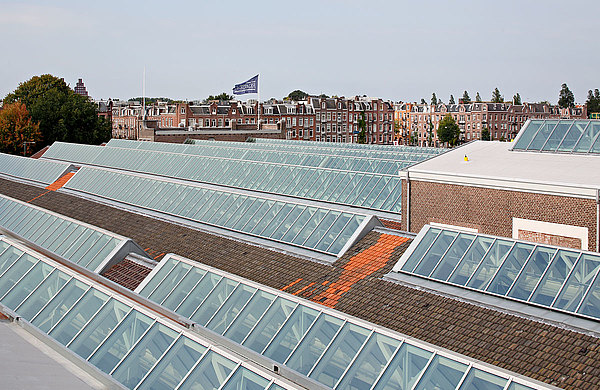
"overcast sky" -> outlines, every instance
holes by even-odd
[[[51,1],[0,1],[0,98],[31,77],[47,73],[63,78],[72,86],[82,77],[92,98],[129,98],[142,95],[142,72],[146,66],[146,96],[168,96],[175,99],[202,99],[211,94],[231,93],[232,86],[260,73],[261,99],[280,98],[297,88],[310,93],[344,96],[365,95],[404,101],[430,100],[432,91],[446,103],[451,93],[458,99],[466,88],[473,100],[478,90],[484,100],[490,99],[492,90],[497,86],[508,101],[518,91],[525,102],[545,100],[556,103],[561,84],[567,82],[579,103],[585,102],[588,89],[600,88],[599,0],[437,1],[320,0],[288,1]]]

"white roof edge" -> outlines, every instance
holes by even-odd
[[[547,181],[538,181],[477,175],[469,175],[446,172],[438,172],[422,170],[415,170],[409,169],[410,180],[418,180],[431,181],[440,183],[493,188],[497,189],[543,193],[547,194],[568,196],[584,198],[596,199],[597,192],[600,191],[600,185],[595,185],[583,186],[579,184],[553,182]],[[403,175],[402,178],[406,179],[407,175]]]

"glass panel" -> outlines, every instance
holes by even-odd
[[[278,330],[291,314],[297,304],[281,297],[278,297],[247,338],[242,344],[243,345],[259,353],[261,353]]]
[[[152,371],[140,386],[139,389],[165,390],[171,390],[177,387],[184,377],[205,352],[207,348],[185,337],[180,337],[175,344]]]
[[[234,362],[211,351],[209,351],[190,375],[180,387],[180,390],[190,389],[195,390],[211,390],[218,389],[225,381],[236,365]]]
[[[478,236],[473,243],[451,276],[449,281],[456,284],[465,285],[481,261],[483,257],[495,239],[486,237]]]
[[[71,309],[49,333],[49,335],[62,344],[65,345],[70,342],[73,338],[94,315],[109,298],[107,295],[93,289],[87,292],[83,298]],[[37,324],[33,323],[42,329],[45,327],[43,322],[45,318],[40,315],[36,319],[41,321]]]
[[[261,235],[262,231],[268,226],[275,217],[279,211],[283,208],[285,204],[281,202],[277,202],[267,201],[268,204],[274,204],[269,210],[264,213],[264,217],[259,221],[255,225],[252,230],[246,229],[245,230],[250,232],[254,234]],[[257,222],[258,218],[255,219]]]
[[[210,272],[209,271],[193,289],[188,296],[175,311],[185,317],[189,318],[197,309],[201,305],[203,301],[221,279],[223,277]]]
[[[4,296],[15,284],[39,261],[31,256],[27,254],[23,254],[16,262],[0,277],[0,297]],[[30,289],[34,288],[36,286],[30,286]],[[21,299],[25,299],[24,295]],[[4,303],[4,300],[1,301]]]
[[[190,271],[181,281],[178,285],[174,287],[169,296],[163,301],[161,305],[166,307],[174,311],[181,302],[182,302],[192,289],[198,282],[207,272],[196,267],[192,267]]]
[[[352,215],[346,213],[342,213],[332,225],[327,232],[323,235],[321,241],[317,245],[315,249],[323,251],[327,251],[329,247],[338,236],[352,218]]]
[[[24,253],[20,250],[14,247],[8,245],[7,243],[0,241],[3,246],[3,250],[0,256],[0,276]]]
[[[424,276],[429,276],[440,260],[458,234],[459,233],[444,230],[440,233],[431,247],[425,255],[414,271],[414,273]]]
[[[22,279],[15,279],[16,284],[2,299],[2,303],[11,309],[14,310],[39,286],[42,281],[48,277],[48,275],[55,271],[55,268],[47,264],[40,261],[24,275]]]
[[[469,282],[467,286],[478,289],[482,289],[486,286],[500,266],[511,248],[514,242],[497,239],[492,246],[481,264]]]
[[[548,139],[542,150],[547,151],[554,151],[559,145],[563,139],[569,129],[573,123],[572,121],[560,121]]]
[[[89,356],[124,317],[129,312],[130,308],[124,304],[113,299],[111,299],[98,313],[84,329],[76,336],[68,347],[86,360]],[[61,321],[62,324],[67,318]]]
[[[324,234],[328,231],[336,220],[337,220],[341,213],[337,211],[330,211],[327,215],[319,225],[313,232],[303,245],[304,246],[310,248],[315,248],[317,244],[322,238]]]
[[[469,372],[465,380],[461,386],[459,390],[503,390],[508,380],[504,378],[498,376],[478,369],[472,368]]]
[[[206,324],[218,309],[229,296],[239,283],[228,278],[222,278],[218,284],[204,301],[195,313],[191,315],[191,319],[200,325],[205,326]]]
[[[219,334],[222,334],[232,322],[257,290],[249,286],[240,284],[218,311],[206,326],[208,328]]]
[[[223,390],[263,390],[268,386],[269,382],[268,380],[253,372],[243,367],[239,367],[234,374],[223,388]]]
[[[447,280],[450,275],[471,244],[475,238],[475,236],[471,234],[460,233],[458,237],[451,246],[431,276],[432,277],[441,280]]]
[[[79,264],[85,267],[90,270],[94,271],[106,258],[109,253],[104,250],[109,244],[112,250],[116,245],[110,245],[110,242],[113,239],[109,236],[103,234],[89,250],[79,261]]]
[[[314,214],[310,215],[306,223],[302,226],[298,234],[294,237],[292,242],[298,245],[302,245],[313,231],[327,214],[329,212],[324,209],[316,209],[310,208],[307,210],[315,210]],[[300,225],[299,223],[296,225]]]
[[[502,266],[486,290],[489,292],[505,295],[524,265],[534,248],[534,244],[516,243],[504,262]]]
[[[576,152],[580,152],[587,153],[593,144],[597,137],[600,132],[600,124],[596,121],[591,121],[587,128],[585,130],[582,136],[575,147],[573,151]]]
[[[560,145],[556,151],[568,152],[572,151],[585,129],[588,123],[587,121],[575,121],[567,133],[565,137]]]
[[[397,353],[374,389],[379,390],[408,390],[412,388],[415,382],[425,368],[432,354],[432,353],[409,344],[404,343]]]
[[[332,344],[327,350],[313,371],[309,376],[310,377],[327,386],[333,387],[342,375],[369,335],[369,331],[366,329],[351,323],[346,323]]]
[[[529,146],[528,145],[527,150],[540,150],[550,135],[555,126],[557,125],[558,121],[554,120],[547,120],[541,127]]]
[[[152,322],[151,318],[137,311],[133,310],[127,317],[102,344],[98,350],[89,358],[89,362],[106,373],[110,372],[135,344],[150,326]]]
[[[44,281],[40,285],[18,308],[18,313],[24,318],[30,321],[68,281],[71,277],[66,274],[57,270],[56,269],[53,273],[46,277]]]
[[[192,266],[186,263],[179,262],[169,275],[167,275],[163,282],[161,282],[159,287],[154,290],[149,297],[149,299],[159,304],[163,302],[163,301],[175,286],[181,281],[188,271],[192,270]]]
[[[400,342],[399,340],[379,334],[373,334],[363,350],[362,350],[350,369],[344,376],[343,380],[335,387],[339,389],[370,389],[375,382],[381,372],[392,357]]]
[[[521,134],[519,138],[513,147],[513,149],[518,150],[525,150],[533,138],[543,122],[544,121],[531,121],[525,128],[521,130]]]
[[[173,330],[161,324],[155,324],[143,337],[140,341],[114,372],[111,376],[115,379],[129,388],[134,388],[154,365],[175,339],[178,334]]]
[[[269,222],[267,224],[264,230],[260,234],[265,237],[270,237],[276,232],[282,235],[281,231],[278,229],[280,224],[286,219],[294,207],[294,204],[285,204],[280,210],[276,216]]]
[[[425,234],[409,258],[402,267],[402,271],[412,272],[423,256],[429,248],[441,230],[436,228],[430,228]]]
[[[600,268],[600,257],[588,254],[583,254],[573,270],[556,301],[552,306],[553,307],[563,309],[569,311],[575,311]]]
[[[534,389],[528,386],[527,386],[513,382],[512,382],[508,388],[507,390],[534,390]]]
[[[178,262],[170,257],[168,260],[163,260],[165,262],[160,269],[144,287],[139,294],[144,297],[148,297],[148,296],[164,278],[175,266]]]
[[[51,301],[33,320],[32,324],[38,327],[42,332],[47,333],[75,303],[85,292],[88,288],[87,285],[75,279],[71,279],[67,284]]]
[[[344,229],[338,236],[334,242],[327,251],[337,256],[339,253],[348,242],[350,238],[356,231],[365,218],[362,216],[353,216],[351,220]]]
[[[299,306],[282,328],[263,354],[268,357],[280,363],[284,362],[311,325],[319,313],[318,311],[304,306]]]
[[[559,250],[555,258],[542,280],[539,284],[530,300],[541,305],[550,306],[556,297],[560,289],[573,267],[579,256],[579,253],[563,250]]]
[[[556,249],[546,247],[538,246],[533,253],[520,276],[509,293],[509,296],[515,298],[523,300],[527,300],[542,276],[555,253],[556,253]]]
[[[468,366],[441,356],[437,355],[427,369],[424,375],[419,382],[415,390],[442,389],[452,389],[456,388]]]
[[[265,312],[271,303],[275,300],[276,296],[262,291],[258,291],[234,321],[230,327],[225,333],[224,335],[235,342],[241,343]]]

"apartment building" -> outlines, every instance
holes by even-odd
[[[487,129],[492,140],[513,140],[517,135],[519,130],[528,119],[579,119],[586,118],[586,112],[585,107],[579,107],[564,109],[546,104],[536,103],[525,103],[521,105],[514,105],[510,103],[499,103],[478,102],[467,104],[440,104],[436,105],[401,103],[395,105],[394,118],[399,127],[398,138],[400,144],[415,144],[421,146],[439,146],[437,131],[441,119],[447,115],[451,116],[459,126],[461,133],[460,137],[462,141],[467,142],[473,140],[482,139],[481,133]]]

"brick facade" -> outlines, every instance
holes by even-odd
[[[410,180],[410,232],[417,232],[426,224],[432,222],[474,228],[481,233],[507,237],[512,237],[513,217],[588,228],[589,250],[596,251],[596,203],[594,199],[588,199],[515,191]],[[406,211],[407,205],[406,201],[407,185],[404,179],[402,185],[402,229],[406,230],[407,226]],[[563,239],[556,242],[562,244]],[[544,242],[547,237],[540,239]]]

